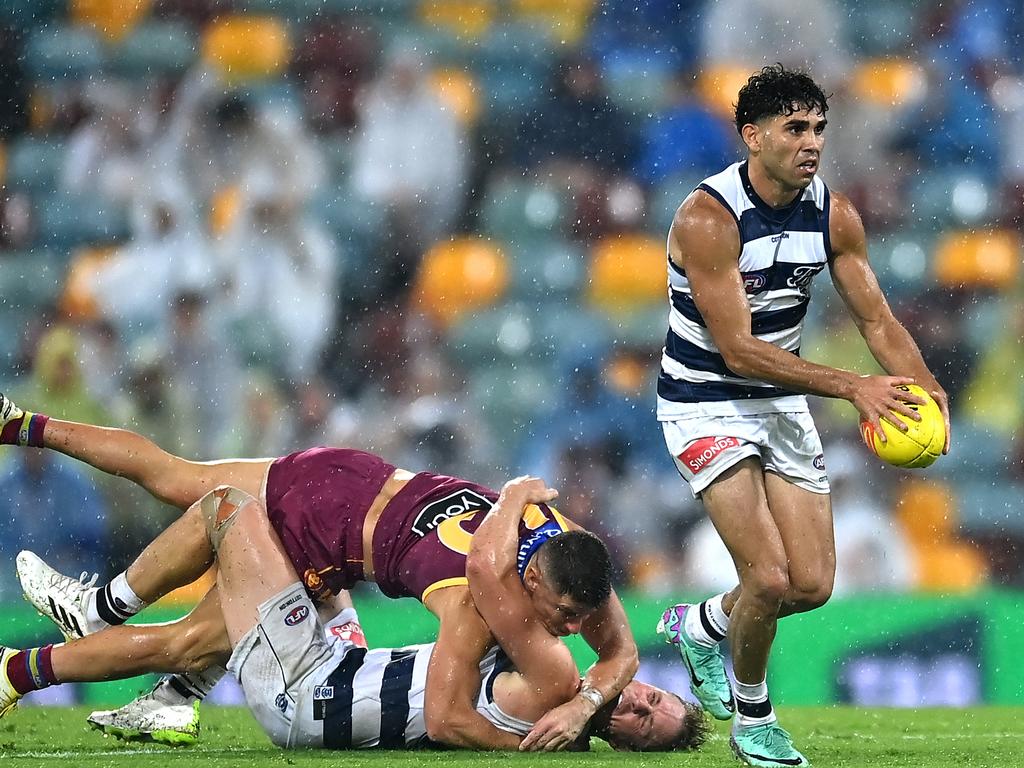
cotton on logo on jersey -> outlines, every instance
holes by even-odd
[[[735,437],[708,437],[699,439],[688,446],[677,458],[693,473],[697,474],[709,464],[720,454],[729,448],[738,447],[740,443]]]

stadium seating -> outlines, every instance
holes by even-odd
[[[567,202],[560,191],[552,185],[524,180],[519,178],[498,179],[488,188],[481,212],[483,230],[491,236],[514,245],[527,246],[559,236],[563,231],[564,219],[567,214]]]
[[[195,59],[197,51],[197,36],[188,26],[179,21],[154,20],[143,23],[133,30],[111,49],[110,58],[111,71],[119,75],[131,78],[153,76],[161,76],[184,71]]]
[[[123,39],[148,13],[152,5],[152,0],[71,0],[69,4],[70,17],[77,24],[91,26],[108,42],[115,43]]]
[[[279,20],[270,16],[254,16],[235,15],[217,18],[204,32],[201,48],[203,59],[218,67],[230,84],[248,80],[267,77],[281,72],[288,64],[290,53],[290,42],[287,30]]]
[[[414,290],[417,307],[444,329],[466,313],[479,310],[495,303],[505,292],[509,278],[504,253],[492,242],[481,238],[464,237],[437,243],[425,255],[416,278]]]
[[[940,284],[953,287],[970,286],[983,286],[1002,289],[1014,286],[1020,271],[1021,247],[1018,234],[1008,229],[988,229],[990,230],[950,231],[943,234],[936,247],[935,262],[935,274]]]
[[[862,61],[854,72],[852,86],[854,93],[866,103],[891,108],[901,107],[909,102],[919,101],[923,96],[927,87],[923,70],[917,63],[904,59],[887,57]]]
[[[27,135],[12,142],[7,151],[6,172],[6,183],[9,188],[28,190],[34,192],[49,191],[56,188],[62,165],[65,160],[63,143],[58,140]]]
[[[619,319],[624,319],[630,314],[655,304],[660,307],[665,303],[667,295],[666,250],[663,240],[639,234],[611,235],[601,240],[593,247],[590,257],[590,268],[587,298],[592,305]]]
[[[34,30],[26,44],[24,64],[28,73],[37,80],[76,79],[84,78],[100,70],[106,58],[97,35],[87,28],[55,24]]]

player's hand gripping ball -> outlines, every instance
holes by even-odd
[[[881,422],[887,440],[883,443],[877,433],[877,429],[872,423],[862,420],[860,425],[862,436],[869,449],[885,462],[901,468],[921,468],[929,466],[941,455],[945,442],[945,427],[943,415],[938,405],[930,395],[917,385],[899,386],[898,388],[926,400],[924,404],[906,403],[910,408],[920,414],[921,421],[905,419],[897,413],[892,418],[903,420],[909,427],[905,433],[886,421]]]

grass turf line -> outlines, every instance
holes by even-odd
[[[95,766],[105,768],[174,768],[199,765],[205,768],[249,768],[260,766],[355,766],[370,768],[430,768],[456,764],[459,768],[489,768],[517,763],[523,766],[544,765],[556,768],[583,765],[593,768],[622,768],[623,762],[642,767],[700,768],[737,765],[728,747],[728,724],[717,724],[715,735],[700,753],[668,755],[648,754],[626,755],[613,753],[602,744],[589,754],[526,755],[458,752],[374,752],[283,751],[272,746],[245,709],[206,707],[202,713],[203,733],[199,746],[188,748],[169,748],[151,744],[129,745],[104,736],[85,725],[88,708],[24,708],[0,721],[0,764],[20,768],[30,766]],[[990,707],[963,709],[894,710],[831,707],[823,708],[780,708],[781,723],[793,734],[797,745],[818,768],[829,766],[855,768],[948,768],[991,768],[1015,765],[1024,739],[1024,708]]]

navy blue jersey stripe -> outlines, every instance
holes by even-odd
[[[674,289],[670,291],[672,306],[686,319],[703,327],[706,327],[705,321],[696,306],[695,303],[690,295]]]
[[[721,354],[708,351],[682,338],[670,329],[667,334],[665,350],[669,357],[691,369],[726,376],[738,376],[734,372],[730,371]]]
[[[808,301],[805,300],[795,306],[783,309],[758,312],[752,315],[752,334],[768,334],[796,327],[805,316],[808,308]]]
[[[685,278],[686,274],[683,268],[679,267],[671,258],[671,256],[668,256],[668,261],[669,269],[676,272],[679,275]]]
[[[821,227],[824,248],[827,259],[831,260],[833,255],[830,234],[830,193],[826,185],[823,185],[824,192],[823,203],[823,209]]]
[[[324,703],[324,746],[330,749],[350,749],[352,742],[352,718],[354,678],[362,665],[367,651],[363,648],[354,648],[347,653],[342,661],[328,678],[326,685],[333,687],[334,697]]]
[[[808,303],[806,299],[793,307],[777,310],[765,310],[752,313],[751,318],[752,333],[757,334],[771,333],[794,327],[805,317]],[[706,329],[706,324],[695,303],[690,295],[674,290],[671,293],[672,306],[687,320]]]
[[[494,700],[493,691],[493,687],[497,676],[503,672],[513,669],[511,661],[502,649],[498,648],[496,652],[496,657],[494,667],[487,679],[485,685],[485,695],[488,702],[492,704]]]
[[[821,214],[813,200],[805,200],[799,202],[794,208],[793,212],[785,220],[775,221],[767,218],[756,208],[747,209],[739,216],[739,227],[742,244],[765,237],[783,237],[785,232],[820,232],[822,227]]]
[[[658,395],[666,400],[683,403],[715,402],[720,401],[772,398],[796,394],[796,392],[776,387],[759,387],[728,383],[693,383],[674,379],[663,371],[659,376],[657,388]]]
[[[404,749],[406,745],[405,733],[408,721],[409,709],[409,694],[412,684],[416,652],[411,650],[397,650],[392,652],[390,661],[385,668],[380,693],[381,721],[379,747],[386,749]]]
[[[730,214],[739,225],[739,219],[737,218],[737,214],[720,193],[712,187],[706,184],[700,183],[697,188],[707,193],[720,203]]]

